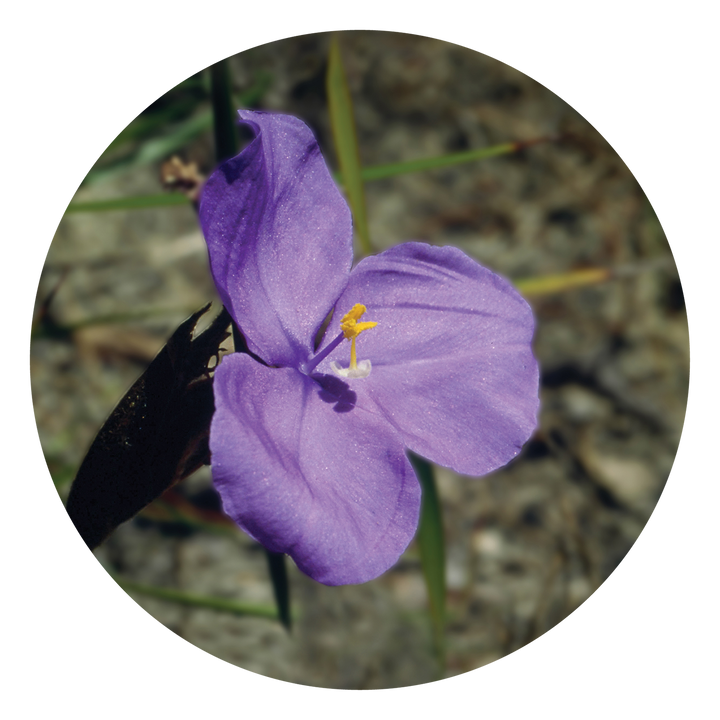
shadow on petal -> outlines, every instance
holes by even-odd
[[[346,382],[335,376],[324,374],[315,374],[311,377],[319,384],[321,389],[318,395],[322,401],[330,404],[334,404],[333,411],[340,413],[344,413],[352,411],[355,407],[357,400],[357,395]]]

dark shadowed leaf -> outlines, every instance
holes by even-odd
[[[199,319],[209,309],[209,304],[181,324],[164,347],[119,403],[97,435],[80,467],[68,497],[67,510],[80,535],[90,548],[96,547],[121,523],[131,518],[175,483],[209,462],[208,437],[209,425],[214,409],[211,379],[208,372],[208,363],[218,352],[219,345],[228,336],[229,316],[224,309],[203,333],[193,339],[193,331]]]

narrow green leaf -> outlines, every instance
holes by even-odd
[[[516,141],[467,151],[428,158],[422,158],[394,163],[361,168],[360,174],[363,181],[368,182],[410,173],[437,169],[518,152],[522,149],[544,142],[548,142],[556,139],[551,137],[545,137],[524,141]],[[343,174],[338,172],[333,174],[337,182],[344,184]]]
[[[92,201],[71,203],[66,210],[67,213],[96,212],[120,210],[135,210],[184,205],[189,207],[190,201],[184,194],[175,192],[167,193]]]
[[[561,274],[549,275],[515,280],[514,284],[523,295],[542,295],[551,294],[589,285],[601,283],[610,279],[613,275],[612,270],[605,268],[587,268]]]
[[[662,269],[670,269],[674,267],[671,259],[662,257],[613,267],[582,268],[565,273],[540,276],[532,278],[517,279],[513,281],[518,290],[523,294],[531,296],[553,294],[591,285],[599,284],[614,279],[633,277],[646,272],[650,272]]]
[[[371,254],[373,250],[370,240],[365,201],[363,181],[351,98],[342,62],[337,36],[333,36],[330,47],[326,84],[333,137],[344,186],[353,215],[354,224],[363,254]]]
[[[220,163],[236,155],[238,150],[239,141],[232,98],[232,88],[228,61],[224,59],[210,67],[211,89],[211,96],[213,112],[213,125],[216,155],[216,161]]]
[[[506,143],[499,145],[429,158],[422,158],[403,162],[367,167],[362,169],[362,178],[366,181],[372,181],[409,173],[431,170],[489,158],[513,153],[518,150],[519,143]]]
[[[289,632],[291,629],[291,613],[289,591],[289,583],[287,571],[287,559],[285,555],[281,553],[274,553],[266,550],[269,573],[272,581],[278,616],[282,624]]]
[[[435,647],[440,666],[444,669],[445,655],[444,631],[445,627],[445,598],[446,594],[445,577],[445,550],[441,506],[435,482],[433,468],[429,462],[411,453],[409,457],[422,487],[422,498],[420,520],[417,538],[423,572],[428,594]]]
[[[175,589],[137,583],[117,576],[112,576],[118,585],[127,591],[145,595],[159,599],[192,607],[203,608],[244,616],[252,616],[273,619],[277,619],[278,615],[275,608],[259,604],[243,603],[238,601],[210,596],[199,595],[182,591]]]

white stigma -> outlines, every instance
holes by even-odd
[[[363,360],[358,363],[356,368],[344,368],[336,361],[332,361],[330,364],[331,369],[337,376],[351,379],[364,378],[370,375],[371,369],[371,360]]]

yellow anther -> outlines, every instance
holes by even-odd
[[[358,322],[359,318],[366,312],[366,307],[361,304],[355,304],[351,310],[342,317],[341,324],[341,328],[344,334],[345,338],[351,340],[355,338],[363,331],[376,326],[378,322]]]
[[[351,350],[350,369],[357,370],[356,342],[355,342],[358,335],[365,330],[376,326],[379,323],[370,321],[358,322],[358,321],[366,311],[366,307],[361,304],[355,304],[351,310],[343,316],[340,325],[345,338],[351,340]]]

